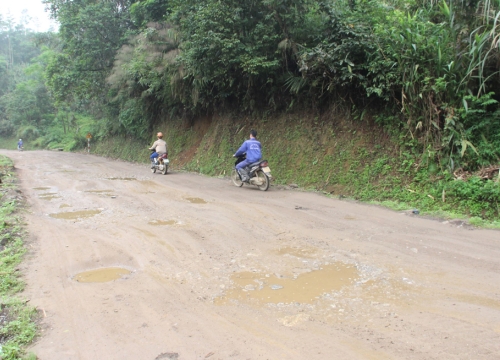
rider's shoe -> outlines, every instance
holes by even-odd
[[[249,180],[249,179],[248,175],[246,171],[242,169],[238,169],[240,170],[238,171],[240,175],[242,183],[243,182],[248,182]]]

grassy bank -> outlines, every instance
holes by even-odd
[[[0,148],[3,149],[16,150],[17,148],[17,143],[19,139],[15,138],[8,138],[0,137]]]
[[[500,227],[500,183],[497,176],[495,180],[486,180],[472,176],[465,181],[455,179],[451,170],[437,166],[429,150],[423,151],[409,135],[399,131],[387,131],[369,120],[345,120],[349,117],[333,111],[317,116],[306,113],[286,113],[270,118],[246,118],[223,115],[186,120],[170,120],[153,131],[163,131],[169,147],[169,156],[173,169],[183,169],[213,176],[227,176],[233,165],[232,154],[248,136],[250,128],[257,128],[264,150],[264,157],[269,160],[276,184],[295,184],[304,189],[322,192],[328,196],[344,196],[363,201],[380,204],[396,209],[417,209],[423,214],[429,214],[442,217],[469,218],[472,223],[483,226]],[[149,154],[147,148],[154,140],[154,134],[148,143],[124,137],[112,137],[92,143],[92,153],[130,161],[147,163]]]
[[[399,133],[394,135],[369,122],[349,121],[333,112],[317,116],[306,114],[285,114],[271,119],[263,118],[259,119],[223,117],[200,119],[191,126],[184,121],[170,122],[159,129],[166,133],[171,152],[172,163],[180,165],[185,169],[213,176],[227,176],[233,164],[232,154],[248,136],[250,128],[257,128],[264,151],[264,157],[269,160],[276,184],[296,184],[305,189],[322,192],[328,196],[344,196],[367,202],[376,203],[399,210],[419,209],[420,213],[452,218],[469,218],[473,224],[491,227],[500,227],[500,183],[497,176],[494,180],[485,180],[473,176],[465,181],[455,179],[450,170],[437,168],[420,149],[408,145],[409,139]]]
[[[26,301],[19,297],[18,293],[22,291],[24,286],[18,271],[18,266],[22,260],[25,250],[23,243],[24,234],[20,220],[16,215],[19,204],[17,197],[15,175],[12,171],[13,167],[10,159],[0,156],[0,171],[2,183],[0,189],[0,295],[1,299],[0,306],[0,358],[4,360],[13,359],[36,359],[35,355],[26,355],[24,349],[27,345],[31,343],[36,334],[36,327],[35,322],[36,312],[34,308],[28,306]]]

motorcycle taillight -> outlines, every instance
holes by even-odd
[[[263,162],[259,165],[262,167],[267,167],[268,166],[268,162],[266,161],[264,162]]]

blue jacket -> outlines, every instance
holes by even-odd
[[[256,139],[250,139],[245,141],[235,154],[236,158],[237,157],[245,153],[246,153],[246,159],[250,162],[255,162],[259,161],[262,157],[261,150],[261,143]]]

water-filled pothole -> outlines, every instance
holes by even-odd
[[[231,278],[234,284],[234,288],[228,290],[220,297],[215,299],[215,304],[220,305],[228,304],[231,300],[262,305],[266,303],[305,303],[312,304],[323,294],[340,290],[344,287],[353,284],[359,276],[357,268],[353,265],[337,262],[337,263],[326,265],[317,270],[302,274],[294,278],[279,277],[267,274],[248,272],[235,273]]]
[[[110,180],[114,180],[129,181],[133,181],[137,180],[136,178],[128,177],[110,177],[105,179]]]
[[[58,193],[42,193],[41,195],[40,193],[38,197],[41,199],[50,201],[51,200],[56,198],[60,198],[60,196],[58,196]]]
[[[275,250],[278,255],[291,255],[297,257],[311,257],[316,253],[316,249],[310,248],[303,248],[297,247],[285,246],[279,248]]]
[[[52,188],[50,187],[36,187],[32,189],[37,190],[42,190],[40,191],[44,190],[48,190]]]
[[[152,220],[147,223],[150,225],[156,226],[169,225],[175,225],[179,223],[175,220]]]
[[[60,198],[59,196],[46,196],[44,197],[40,197],[40,199],[49,201],[53,199]]]
[[[110,267],[108,268],[103,268],[91,270],[79,273],[72,278],[78,282],[87,283],[94,283],[107,282],[119,279],[120,278],[131,273],[131,271],[123,268],[117,267]]]
[[[62,204],[58,207],[61,208],[71,207],[71,205],[67,204]]]
[[[48,215],[51,216],[51,217],[61,219],[71,220],[83,218],[88,218],[98,214],[101,213],[101,210],[82,210],[80,211],[67,212],[53,213]]]
[[[113,192],[113,190],[87,190],[84,192],[88,193],[92,193],[102,197],[110,197],[115,198],[116,196]]]
[[[204,204],[208,203],[203,199],[194,197],[189,197],[187,198],[186,199],[186,200],[192,203],[200,204]]]

